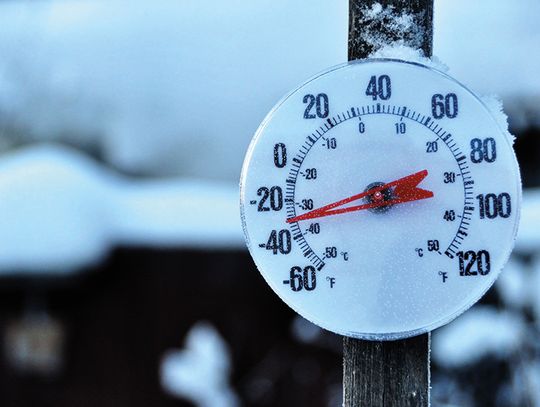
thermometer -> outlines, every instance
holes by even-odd
[[[326,329],[346,336],[376,340],[394,340],[424,333],[447,323],[478,301],[494,282],[509,256],[516,236],[521,200],[520,174],[509,136],[479,98],[457,81],[436,69],[416,63],[387,59],[373,59],[348,63],[319,74],[290,93],[271,110],[255,134],[245,159],[241,179],[241,215],[247,245],[262,276],[283,301],[305,318]]]

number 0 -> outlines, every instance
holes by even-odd
[[[274,147],[273,158],[274,156],[274,163],[277,168],[282,168],[286,166],[287,162],[287,152],[286,147],[284,143],[277,143]]]

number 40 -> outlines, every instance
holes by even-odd
[[[373,101],[379,98],[382,100],[388,100],[391,96],[391,81],[389,75],[382,75],[378,77],[374,75],[370,78],[365,94],[368,96],[372,96]]]

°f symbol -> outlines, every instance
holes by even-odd
[[[330,285],[330,288],[333,288],[336,282],[336,279],[333,277],[326,277],[326,280],[329,281]]]

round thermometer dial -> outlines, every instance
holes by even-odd
[[[479,98],[449,76],[426,66],[397,60],[375,59],[338,66],[315,77],[285,97],[268,115],[258,130],[247,153],[241,180],[241,213],[247,244],[259,270],[273,290],[291,307],[307,319],[327,329],[347,336],[382,340],[403,338],[429,331],[450,321],[477,301],[493,283],[509,256],[516,235],[521,199],[521,185],[518,167],[509,138]]]

